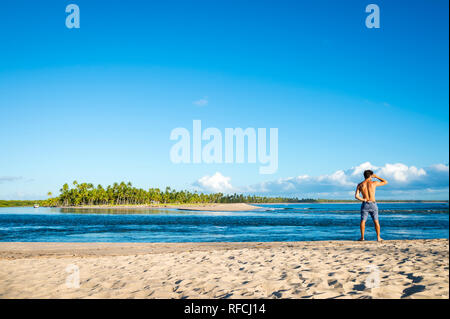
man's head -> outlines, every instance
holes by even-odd
[[[369,178],[374,174],[372,170],[365,170],[363,174],[364,174],[365,179],[368,179]]]

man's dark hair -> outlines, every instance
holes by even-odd
[[[365,170],[363,174],[364,174],[364,176],[366,179],[373,175],[374,174],[372,170]]]

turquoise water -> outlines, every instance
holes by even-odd
[[[290,204],[288,205],[260,205],[262,211],[242,212],[208,212],[178,211],[174,209],[148,210],[103,210],[18,207],[12,208],[0,208],[0,241],[45,242],[234,242],[257,241],[303,241],[326,240],[355,240],[359,238],[359,204]],[[382,238],[387,239],[418,239],[449,238],[449,203],[379,203]],[[366,228],[366,239],[371,240],[375,239],[373,224],[369,217]]]

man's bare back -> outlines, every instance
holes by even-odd
[[[374,174],[373,174],[371,178],[367,179],[357,185],[357,194],[356,198],[362,201],[365,201],[376,202],[375,195],[377,185],[378,186],[382,186],[387,184],[387,181],[378,177]],[[378,181],[373,181],[372,178],[376,178],[380,180]],[[363,198],[360,197],[358,193],[361,193]]]

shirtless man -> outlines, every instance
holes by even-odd
[[[377,186],[383,186],[387,184],[387,181],[377,176],[370,170],[364,171],[364,176],[365,180],[357,185],[355,194],[355,198],[362,201],[361,210],[361,221],[360,225],[361,235],[360,241],[364,241],[365,225],[369,212],[371,216],[374,223],[377,236],[377,241],[381,242],[383,240],[380,236],[380,225],[378,219],[378,209],[375,198],[375,191]],[[378,181],[373,181],[372,178],[378,179]],[[360,192],[361,193],[363,197],[360,196]]]

